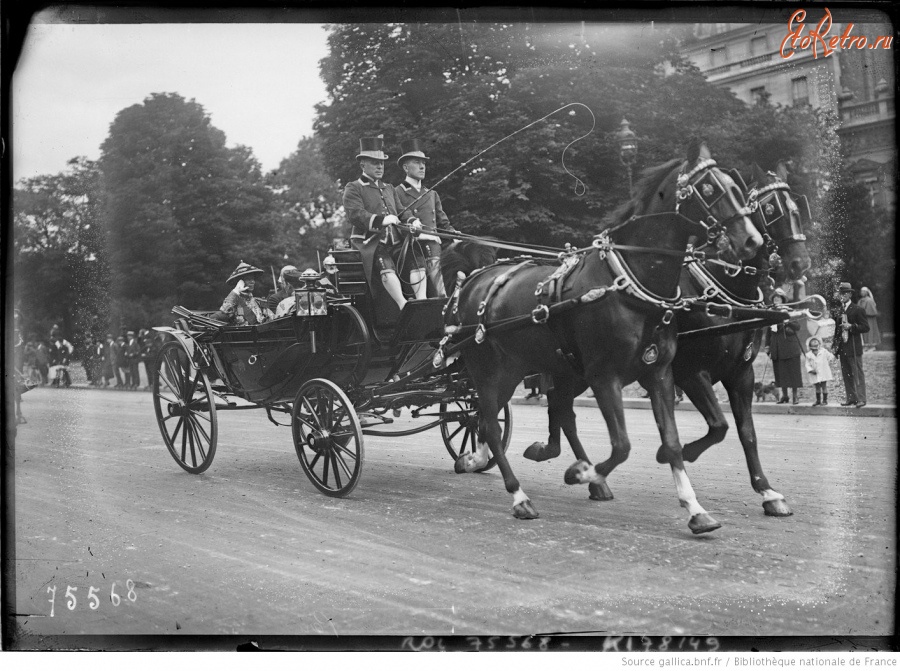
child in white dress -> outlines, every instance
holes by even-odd
[[[817,337],[813,336],[807,340],[806,365],[810,381],[815,387],[816,401],[812,406],[828,405],[828,399],[827,382],[833,379],[830,364],[836,357],[826,348],[821,347],[821,342]]]

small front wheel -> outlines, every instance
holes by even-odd
[[[302,468],[314,486],[327,496],[344,497],[355,488],[361,475],[364,456],[364,446],[362,429],[357,415],[348,397],[337,385],[327,379],[315,378],[304,383],[295,396],[292,413],[292,426],[294,445]]]

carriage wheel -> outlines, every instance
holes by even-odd
[[[340,497],[348,495],[357,485],[362,471],[364,449],[362,428],[354,408],[345,393],[331,381],[319,378],[308,381],[301,386],[295,398],[292,413],[292,428],[295,448],[303,470],[315,487],[327,496]]]
[[[191,368],[189,356],[178,342],[169,342],[162,347],[157,358],[153,389],[153,398],[158,425],[170,454],[183,469],[194,474],[203,473],[211,464],[215,455],[217,436],[217,420],[213,396],[207,376],[203,371]]]
[[[440,426],[442,436],[447,451],[455,461],[463,454],[472,453],[476,450],[477,440],[479,415],[477,404],[470,398],[440,404],[440,415],[453,415],[443,420]],[[510,442],[512,427],[512,414],[508,404],[502,408],[498,418],[502,432],[501,445],[504,455],[507,450]],[[491,455],[486,466],[478,472],[490,470],[496,463],[496,459]]]

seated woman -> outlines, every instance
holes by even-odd
[[[277,311],[279,304],[287,298],[293,298],[296,287],[298,283],[299,273],[298,269],[292,265],[285,265],[281,270],[276,287],[267,298],[267,308],[278,316]]]
[[[235,286],[225,299],[218,312],[212,315],[212,318],[234,325],[253,325],[262,323],[272,318],[271,312],[255,298],[252,295],[256,280],[254,276],[263,274],[263,271],[242,261],[231,275],[226,282],[235,281]]]

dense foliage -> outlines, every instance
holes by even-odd
[[[66,172],[24,180],[13,193],[16,296],[28,330],[44,335],[56,321],[73,340],[111,330],[169,323],[172,304],[207,310],[218,306],[226,289],[224,280],[241,259],[267,270],[260,295],[282,265],[317,266],[319,253],[348,232],[341,204],[341,185],[358,176],[358,138],[383,134],[388,155],[385,180],[399,184],[403,175],[396,164],[401,140],[419,137],[429,149],[427,186],[449,175],[437,189],[454,226],[466,232],[546,245],[584,244],[597,229],[601,218],[627,199],[629,185],[616,134],[625,117],[640,141],[634,173],[683,155],[690,139],[703,138],[721,165],[749,173],[754,162],[767,170],[787,160],[791,186],[809,196],[815,221],[808,233],[813,262],[809,289],[825,293],[836,278],[870,286],[883,306],[893,302],[893,243],[890,213],[873,208],[865,191],[844,179],[834,114],[805,108],[744,104],[726,89],[710,85],[697,69],[677,56],[678,29],[574,24],[338,24],[329,27],[329,54],[320,64],[329,99],[318,106],[314,137],[302,138],[276,171],[264,176],[249,147],[227,147],[225,134],[213,126],[201,104],[172,93],[156,93],[116,115],[98,162],[73,158]]]

